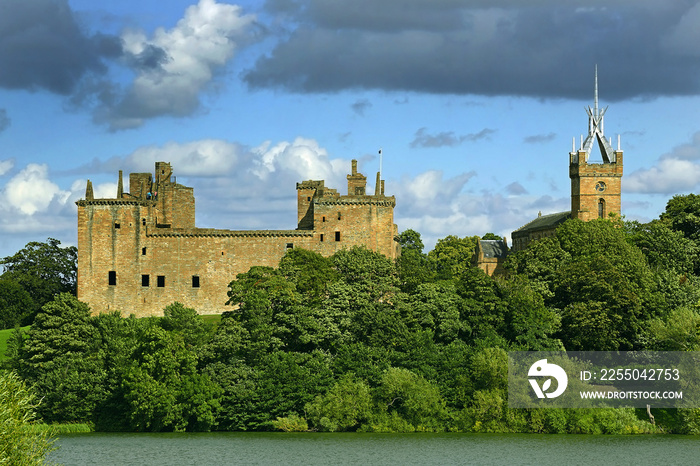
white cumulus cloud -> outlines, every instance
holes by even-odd
[[[22,170],[6,183],[3,195],[8,206],[12,207],[27,215],[32,215],[37,212],[46,210],[54,199],[64,204],[68,193],[62,190],[48,178],[48,166],[44,164],[29,164],[26,168]]]
[[[6,160],[0,160],[0,176],[2,176],[8,172],[13,168],[15,163],[13,159],[10,159]]]
[[[668,153],[660,157],[656,165],[648,169],[644,169],[633,172],[623,180],[623,189],[628,192],[669,194],[693,190],[700,184],[700,137],[700,131],[694,134],[690,142],[676,146]]]
[[[184,143],[169,143],[162,146],[148,146],[139,148],[126,158],[126,166],[138,172],[152,172],[155,162],[160,161],[170,162],[176,174],[194,176],[219,176],[230,172],[237,164],[241,158],[245,156],[243,148],[237,144],[217,139],[207,139]]]
[[[646,193],[663,193],[668,194],[691,190],[697,186],[700,181],[700,166],[688,160],[670,159],[661,159],[656,166],[645,170],[639,170],[631,174],[624,182],[624,190],[629,192]]]
[[[138,74],[119,102],[109,103],[99,110],[96,117],[98,121],[107,121],[112,129],[138,128],[148,118],[167,115],[180,117],[192,114],[200,105],[199,94],[212,80],[216,72],[231,60],[239,43],[243,41],[255,20],[254,15],[243,15],[240,7],[211,0],[202,0],[196,5],[190,6],[175,27],[169,30],[158,28],[150,39],[142,31],[127,31],[122,35],[123,46],[131,66]]]
[[[319,146],[318,142],[312,139],[298,137],[292,142],[284,141],[274,144],[268,141],[254,149],[255,159],[255,166],[251,171],[261,179],[265,180],[272,174],[276,172],[286,172],[294,174],[303,179],[327,180],[326,186],[341,188],[334,183],[341,180],[341,173],[347,172],[350,167],[340,159],[330,160],[327,151]]]

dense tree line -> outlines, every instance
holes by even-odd
[[[507,408],[507,350],[700,350],[699,283],[700,197],[675,196],[659,219],[643,225],[618,219],[565,222],[552,236],[508,257],[505,277],[492,278],[470,264],[477,238],[444,237],[425,255],[419,233],[409,230],[399,235],[403,255],[395,262],[363,248],[344,249],[327,258],[303,249],[290,249],[277,268],[254,267],[231,282],[228,295],[231,308],[217,324],[206,324],[194,310],[175,303],[166,308],[164,318],[125,318],[117,313],[91,316],[88,307],[69,294],[60,294],[42,306],[27,334],[16,332],[10,342],[7,364],[44,399],[37,412],[48,422],[93,422],[98,430],[162,431],[247,430],[546,432],[607,433],[663,431],[691,433],[700,432],[700,410],[656,410],[657,426],[652,427],[644,413],[629,409],[516,410]]]
[[[59,294],[65,292],[75,294],[77,278],[77,248],[73,247],[62,248],[59,241],[49,237],[46,242],[30,242],[24,248],[13,255],[0,259],[0,319],[0,329],[12,328],[18,325],[26,326],[30,324],[43,305],[54,299]]]

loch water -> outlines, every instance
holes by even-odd
[[[55,442],[59,449],[51,453],[49,460],[66,465],[283,465],[562,465],[568,466],[605,464],[618,465],[661,464],[665,466],[700,464],[700,437],[668,435],[637,435],[631,436],[507,434],[443,434],[273,433],[217,433],[123,434],[90,433],[63,435]]]

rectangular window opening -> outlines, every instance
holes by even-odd
[[[145,247],[143,247],[142,250],[142,255],[144,255],[145,256],[147,252],[147,248]]]
[[[114,224],[114,228],[116,229],[120,229],[120,225],[121,227],[120,223],[115,222]]]
[[[192,278],[192,287],[195,288],[199,288],[200,286],[200,277],[195,275],[193,275]]]
[[[142,287],[149,287],[150,285],[150,276],[147,274],[143,274],[141,278],[142,284],[141,282]]]
[[[340,241],[340,233],[341,232],[337,231],[335,233],[335,241]]]
[[[324,234],[320,234],[320,241],[323,242],[324,240]]]
[[[326,217],[324,215],[322,218],[322,222],[325,222],[326,221]]]
[[[146,224],[146,219],[144,218],[142,218],[142,225],[145,226]]]
[[[287,243],[286,245],[286,249],[292,249],[293,247],[293,243]]]
[[[159,275],[161,276],[157,276],[157,287],[165,287],[165,276]]]
[[[109,271],[108,274],[108,284],[111,286],[116,286],[117,282],[117,278],[116,271]]]

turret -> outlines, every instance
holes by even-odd
[[[357,160],[353,159],[352,161],[351,174],[347,175],[348,185],[348,195],[365,195],[366,185],[366,177],[357,171]]]

